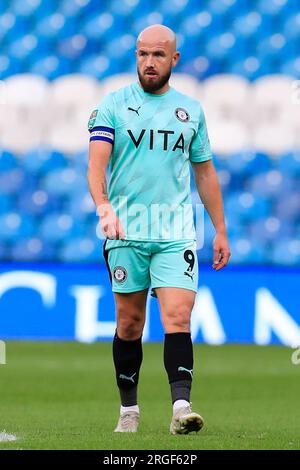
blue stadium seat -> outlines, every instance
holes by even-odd
[[[269,58],[263,61],[254,55],[243,58],[243,59],[236,62],[230,63],[226,72],[241,75],[250,80],[254,80],[263,75],[272,74],[272,64]]]
[[[13,196],[6,194],[1,193],[0,196],[0,215],[5,214],[13,210]]]
[[[84,223],[84,237],[96,241],[99,245],[102,241],[105,238],[102,233],[99,223],[99,219],[96,215],[92,213],[87,216],[86,217]]]
[[[219,17],[213,16],[209,10],[206,9],[191,15],[188,11],[188,16],[183,18],[180,27],[179,32],[185,37],[189,40],[192,38],[197,38],[199,42],[199,47],[205,46],[205,41],[211,38],[211,36],[214,36],[222,34],[223,30],[222,22]]]
[[[288,40],[299,40],[300,38],[300,15],[299,11],[296,13],[292,14],[289,16],[285,18],[285,20],[283,30],[284,34]]]
[[[281,194],[278,195],[278,198],[275,204],[274,210],[274,214],[281,220],[287,220],[296,221],[300,216],[300,194],[299,189],[292,191],[288,191],[284,193],[284,197],[281,197]]]
[[[21,240],[25,238],[33,236],[36,231],[37,227],[37,222],[34,218],[24,214],[21,215],[15,212],[8,212],[0,216],[0,224],[1,228],[0,235],[0,240],[3,240],[13,242],[17,240]]]
[[[50,80],[53,80],[61,75],[67,74],[71,72],[71,68],[72,66],[69,60],[57,57],[57,55],[48,55],[50,56],[35,57],[37,58],[30,63],[29,68],[30,73],[37,74],[41,75]]]
[[[265,173],[255,175],[247,181],[246,187],[249,191],[258,195],[259,196],[274,196],[278,195],[283,194],[292,189],[296,189],[296,183],[292,177],[286,174],[282,174],[277,170],[272,170]]]
[[[186,62],[179,63],[176,70],[181,73],[189,74],[195,77],[200,80],[203,80],[208,77],[217,73],[221,73],[223,69],[222,68],[222,64],[218,61],[210,61],[205,55],[201,55],[190,61]]]
[[[232,23],[232,31],[236,34],[238,38],[242,38],[247,39],[252,42],[255,48],[257,38],[262,39],[265,37],[270,36],[272,32],[272,24],[270,18],[263,16],[259,10],[253,9],[254,10],[247,11],[244,15],[240,15],[233,18]],[[254,47],[253,50],[254,53]]]
[[[57,247],[53,244],[46,242],[42,239],[35,237],[24,239],[16,241],[11,248],[10,255],[10,259],[17,261],[52,261],[58,259],[57,254]]]
[[[124,31],[125,27],[124,19],[120,16],[114,16],[110,11],[104,11],[97,14],[98,15],[93,14],[86,18],[86,22],[83,26],[82,31],[87,38],[90,39],[102,40],[103,42],[110,41],[112,37],[114,37]]]
[[[64,58],[73,60],[81,58],[85,54],[85,50],[88,46],[88,43],[84,35],[80,34],[75,34],[63,39],[57,44],[56,49],[58,54]],[[75,67],[73,70],[73,66],[71,63],[72,70],[76,71]]]
[[[15,58],[9,57],[8,54],[1,54],[0,57],[0,79],[4,79],[10,76],[15,74],[22,73],[24,70],[24,63]]]
[[[163,24],[165,19],[162,14],[158,11],[153,10],[147,14],[143,15],[144,12],[138,12],[134,19],[133,17],[133,22],[131,26],[133,34],[137,36],[141,30],[153,24],[160,23],[158,24]]]
[[[166,17],[178,17],[177,15],[184,17],[187,13],[191,14],[191,5],[189,4],[193,3],[186,0],[174,0],[171,2],[168,0],[163,0],[159,2],[159,11]]]
[[[0,259],[3,261],[9,261],[11,258],[10,245],[0,240]]]
[[[19,16],[30,17],[38,8],[42,2],[38,1],[22,0],[13,0],[13,1],[9,3],[12,3],[12,8],[15,14]],[[43,3],[46,4],[46,2]]]
[[[18,164],[17,158],[10,152],[6,150],[2,149],[1,151],[0,149],[0,172],[10,170],[17,168]]]
[[[60,200],[47,193],[45,190],[37,189],[27,191],[23,191],[21,196],[18,198],[18,202],[17,206],[20,212],[23,213],[33,215],[45,215],[52,211],[58,210],[63,206]]]
[[[270,158],[265,154],[257,152],[246,150],[244,151],[233,154],[228,159],[223,159],[222,164],[222,168],[226,168],[231,176],[237,175],[240,176],[248,176],[256,174],[270,170],[272,166]],[[216,159],[218,162],[218,157]]]
[[[267,37],[259,42],[256,47],[257,57],[262,63],[265,59],[273,61],[277,59],[278,63],[284,63],[293,60],[294,56],[296,56],[296,44],[292,41],[287,41],[286,37],[280,32],[278,32]]]
[[[296,151],[286,153],[286,154],[282,155],[278,162],[278,168],[282,173],[286,173],[291,176],[293,175],[296,176],[300,176],[300,151],[298,150],[294,150]]]
[[[77,33],[77,25],[76,18],[64,16],[62,13],[56,11],[56,12],[39,20],[36,25],[35,31],[38,36],[47,38],[54,39],[58,37],[61,39]]]
[[[87,183],[85,175],[80,174],[72,168],[54,170],[48,173],[43,180],[43,188],[52,195],[74,195],[84,191],[87,187]]]
[[[246,45],[245,41],[241,38],[236,37],[232,32],[224,32],[218,35],[215,35],[210,39],[207,40],[206,45],[205,52],[207,56],[210,60],[220,60],[227,59],[233,57],[236,62],[242,59],[246,54]]]
[[[0,183],[1,193],[6,194],[15,194],[21,191],[26,186],[28,179],[26,182],[26,174],[23,169],[19,168],[6,171],[0,171]]]
[[[87,191],[85,192],[81,192],[77,194],[74,194],[72,198],[70,198],[67,204],[68,209],[71,215],[80,219],[84,219],[90,216],[96,221],[96,210],[95,205],[90,195]]]
[[[48,149],[40,147],[40,148],[27,152],[24,156],[22,163],[23,166],[26,171],[32,173],[37,173],[38,175],[42,175],[47,174],[52,171],[65,168],[68,164],[67,160],[63,154],[59,152],[54,150],[52,151]]]
[[[260,264],[263,262],[269,261],[268,249],[267,245],[260,241],[253,239],[249,239],[249,236],[245,237],[237,238],[231,238],[231,257],[230,262],[233,264]]]
[[[232,192],[226,197],[225,202],[225,212],[229,214],[242,222],[246,223],[247,221],[256,220],[260,219],[265,218],[271,215],[272,203],[270,198],[258,196],[249,192]]]
[[[277,241],[285,237],[291,237],[293,230],[292,224],[290,222],[281,220],[273,215],[268,218],[254,221],[249,227],[249,232],[252,238],[258,242]]]
[[[8,53],[11,58],[24,59],[35,53],[34,51],[38,48],[39,44],[38,37],[32,34],[28,34],[21,37],[14,41],[10,42],[8,49]],[[45,48],[44,51],[45,54]]]
[[[21,16],[16,14],[13,10],[6,10],[3,15],[0,15],[0,37],[4,42],[5,45],[9,44],[10,41],[13,41],[20,37],[24,36],[30,29],[28,22]]]
[[[119,15],[123,16],[126,19],[129,15],[129,17],[142,15],[147,13],[151,11],[151,9],[155,8],[155,2],[160,8],[161,2],[154,1],[134,0],[135,1],[129,0],[124,0],[121,2],[118,0],[113,0],[108,3],[108,7],[114,16]]]
[[[128,54],[134,57],[134,54],[136,46],[136,41],[134,36],[129,34],[124,35],[116,37],[118,38],[113,39],[108,43],[104,47],[103,53],[112,60],[117,59],[121,59]]]
[[[287,238],[285,239],[277,240],[272,247],[272,262],[275,264],[296,265],[300,265],[300,243],[299,238]]]
[[[29,19],[34,18],[35,22],[42,17],[50,16],[57,8],[58,4],[57,0],[42,0],[38,1],[26,0],[13,0],[13,5],[12,9],[18,14],[18,16],[24,17]]]
[[[300,79],[300,58],[298,57],[297,57],[282,63],[280,67],[280,73],[291,76],[297,79]]]
[[[87,238],[76,238],[67,243],[63,244],[63,245],[59,251],[60,259],[65,262],[99,262],[101,257],[100,243],[98,243],[94,240]]]
[[[83,15],[85,12],[90,11],[92,1],[88,0],[60,0],[57,6],[57,10],[55,10],[59,12],[65,17],[75,17]]]
[[[72,155],[71,161],[72,167],[78,171],[84,173],[85,175],[88,167],[88,147],[87,149],[76,153]]]
[[[105,55],[95,54],[85,59],[80,62],[79,69],[81,73],[93,76],[97,78],[103,79],[109,76],[117,73],[121,73],[123,71],[121,65],[118,61],[111,60]]]
[[[236,214],[234,215],[230,213],[229,212],[226,216],[227,231],[228,237],[231,242],[232,239],[241,238],[239,239],[245,238],[249,238],[249,234],[247,232],[247,226],[244,221],[241,220]]]
[[[83,235],[84,231],[83,225],[69,214],[61,212],[57,212],[52,214],[46,215],[43,219],[39,227],[39,237],[46,241],[51,243],[60,241],[64,240],[70,240],[73,238]]]
[[[267,1],[263,0],[259,0],[257,3],[257,8],[265,15],[269,15],[275,17],[280,17],[291,9],[293,10],[295,8],[296,4],[297,3],[293,0],[269,0]]]
[[[273,169],[273,163],[270,157],[266,154],[262,152],[245,152],[243,158],[247,160],[248,161],[247,172],[249,176],[252,175],[256,174],[265,173]]]
[[[217,173],[220,186],[223,194],[225,195],[229,190],[231,186],[231,180],[232,178],[228,170],[224,169],[220,169]]]

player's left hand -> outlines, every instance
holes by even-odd
[[[226,234],[221,233],[217,233],[217,234],[214,239],[213,243],[214,259],[213,265],[212,267],[217,271],[221,269],[226,266],[229,260],[231,254],[228,240]]]

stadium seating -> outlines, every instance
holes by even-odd
[[[217,171],[222,189],[234,263],[300,264],[300,152],[300,57],[300,10],[298,0],[171,0],[102,0],[13,0],[0,4],[0,259],[34,261],[100,261],[101,242],[96,234],[97,216],[86,184],[87,154],[87,122],[91,111],[104,95],[134,81],[136,76],[135,49],[136,36],[142,28],[157,22],[166,24],[176,30],[181,59],[171,78],[171,85],[201,102],[204,108]],[[205,217],[205,246],[198,252],[202,261],[211,263],[213,230],[210,220]],[[194,182],[192,186],[193,203],[199,202]]]
[[[0,36],[1,42],[0,71],[1,79],[17,73],[37,73],[51,80],[68,73],[87,73],[102,79],[113,74],[135,71],[134,49],[136,36],[143,27],[158,22],[162,22],[176,30],[182,57],[178,72],[194,73],[197,78],[201,79],[216,73],[237,73],[251,80],[270,73],[285,73],[300,76],[300,68],[297,52],[299,48],[299,4],[297,0],[218,0],[205,0],[201,2],[194,0],[146,0],[104,1],[100,3],[96,0],[23,0],[15,0],[7,3],[2,1],[0,15]],[[206,63],[200,59],[205,57]]]

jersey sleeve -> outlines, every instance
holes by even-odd
[[[207,131],[206,122],[205,118],[204,113],[200,106],[200,113],[198,126],[197,131],[194,136],[191,143],[189,151],[189,155],[190,161],[195,163],[202,162],[212,159],[212,153],[209,139]]]
[[[108,142],[114,144],[115,129],[114,114],[114,105],[112,96],[113,95],[109,94],[104,97],[96,109],[94,109],[90,116],[88,123],[88,129],[90,133],[90,141],[100,140]]]

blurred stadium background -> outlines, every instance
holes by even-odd
[[[200,100],[205,110],[215,163],[222,188],[232,253],[231,266],[225,273],[212,274],[204,265],[211,263],[213,230],[209,219],[205,218],[205,246],[199,253],[203,304],[201,309],[207,311],[209,328],[201,312],[195,317],[194,338],[214,343],[229,341],[300,343],[299,308],[296,297],[300,260],[300,9],[297,0],[108,0],[0,0],[0,224],[1,294],[0,337],[5,338],[75,338],[90,341],[99,338],[110,338],[113,333],[113,301],[101,251],[102,242],[97,238],[95,209],[88,191],[86,179],[88,139],[87,122],[91,112],[104,94],[136,80],[135,41],[140,30],[153,23],[162,23],[176,30],[181,58],[171,83],[174,87]],[[161,339],[161,331],[148,334],[149,339]],[[192,189],[194,203],[199,200],[194,183]],[[246,321],[241,319],[239,310],[242,303]],[[224,306],[224,297],[233,301]]]
[[[290,346],[300,346],[300,305],[299,301],[300,239],[300,5],[298,0],[0,0],[0,341],[0,370],[1,449],[277,449],[299,449],[299,377],[300,349],[293,351]],[[190,436],[183,440],[168,435],[171,407],[168,387],[162,360],[162,331],[156,299],[149,298],[144,336],[144,363],[141,376],[140,399],[142,410],[141,432],[136,436],[117,436],[112,434],[120,406],[114,378],[110,342],[115,329],[113,296],[101,251],[102,243],[96,236],[97,219],[86,181],[88,139],[87,124],[90,113],[105,94],[136,80],[135,41],[140,30],[153,23],[162,23],[176,30],[181,58],[171,85],[201,101],[206,114],[215,163],[222,188],[232,253],[231,265],[217,274],[211,269],[213,229],[205,217],[205,247],[198,252],[200,263],[199,290],[192,316],[192,336],[195,343],[195,374],[193,384],[193,407],[204,415],[206,425],[200,436]],[[198,195],[192,182],[193,201],[198,203]]]

